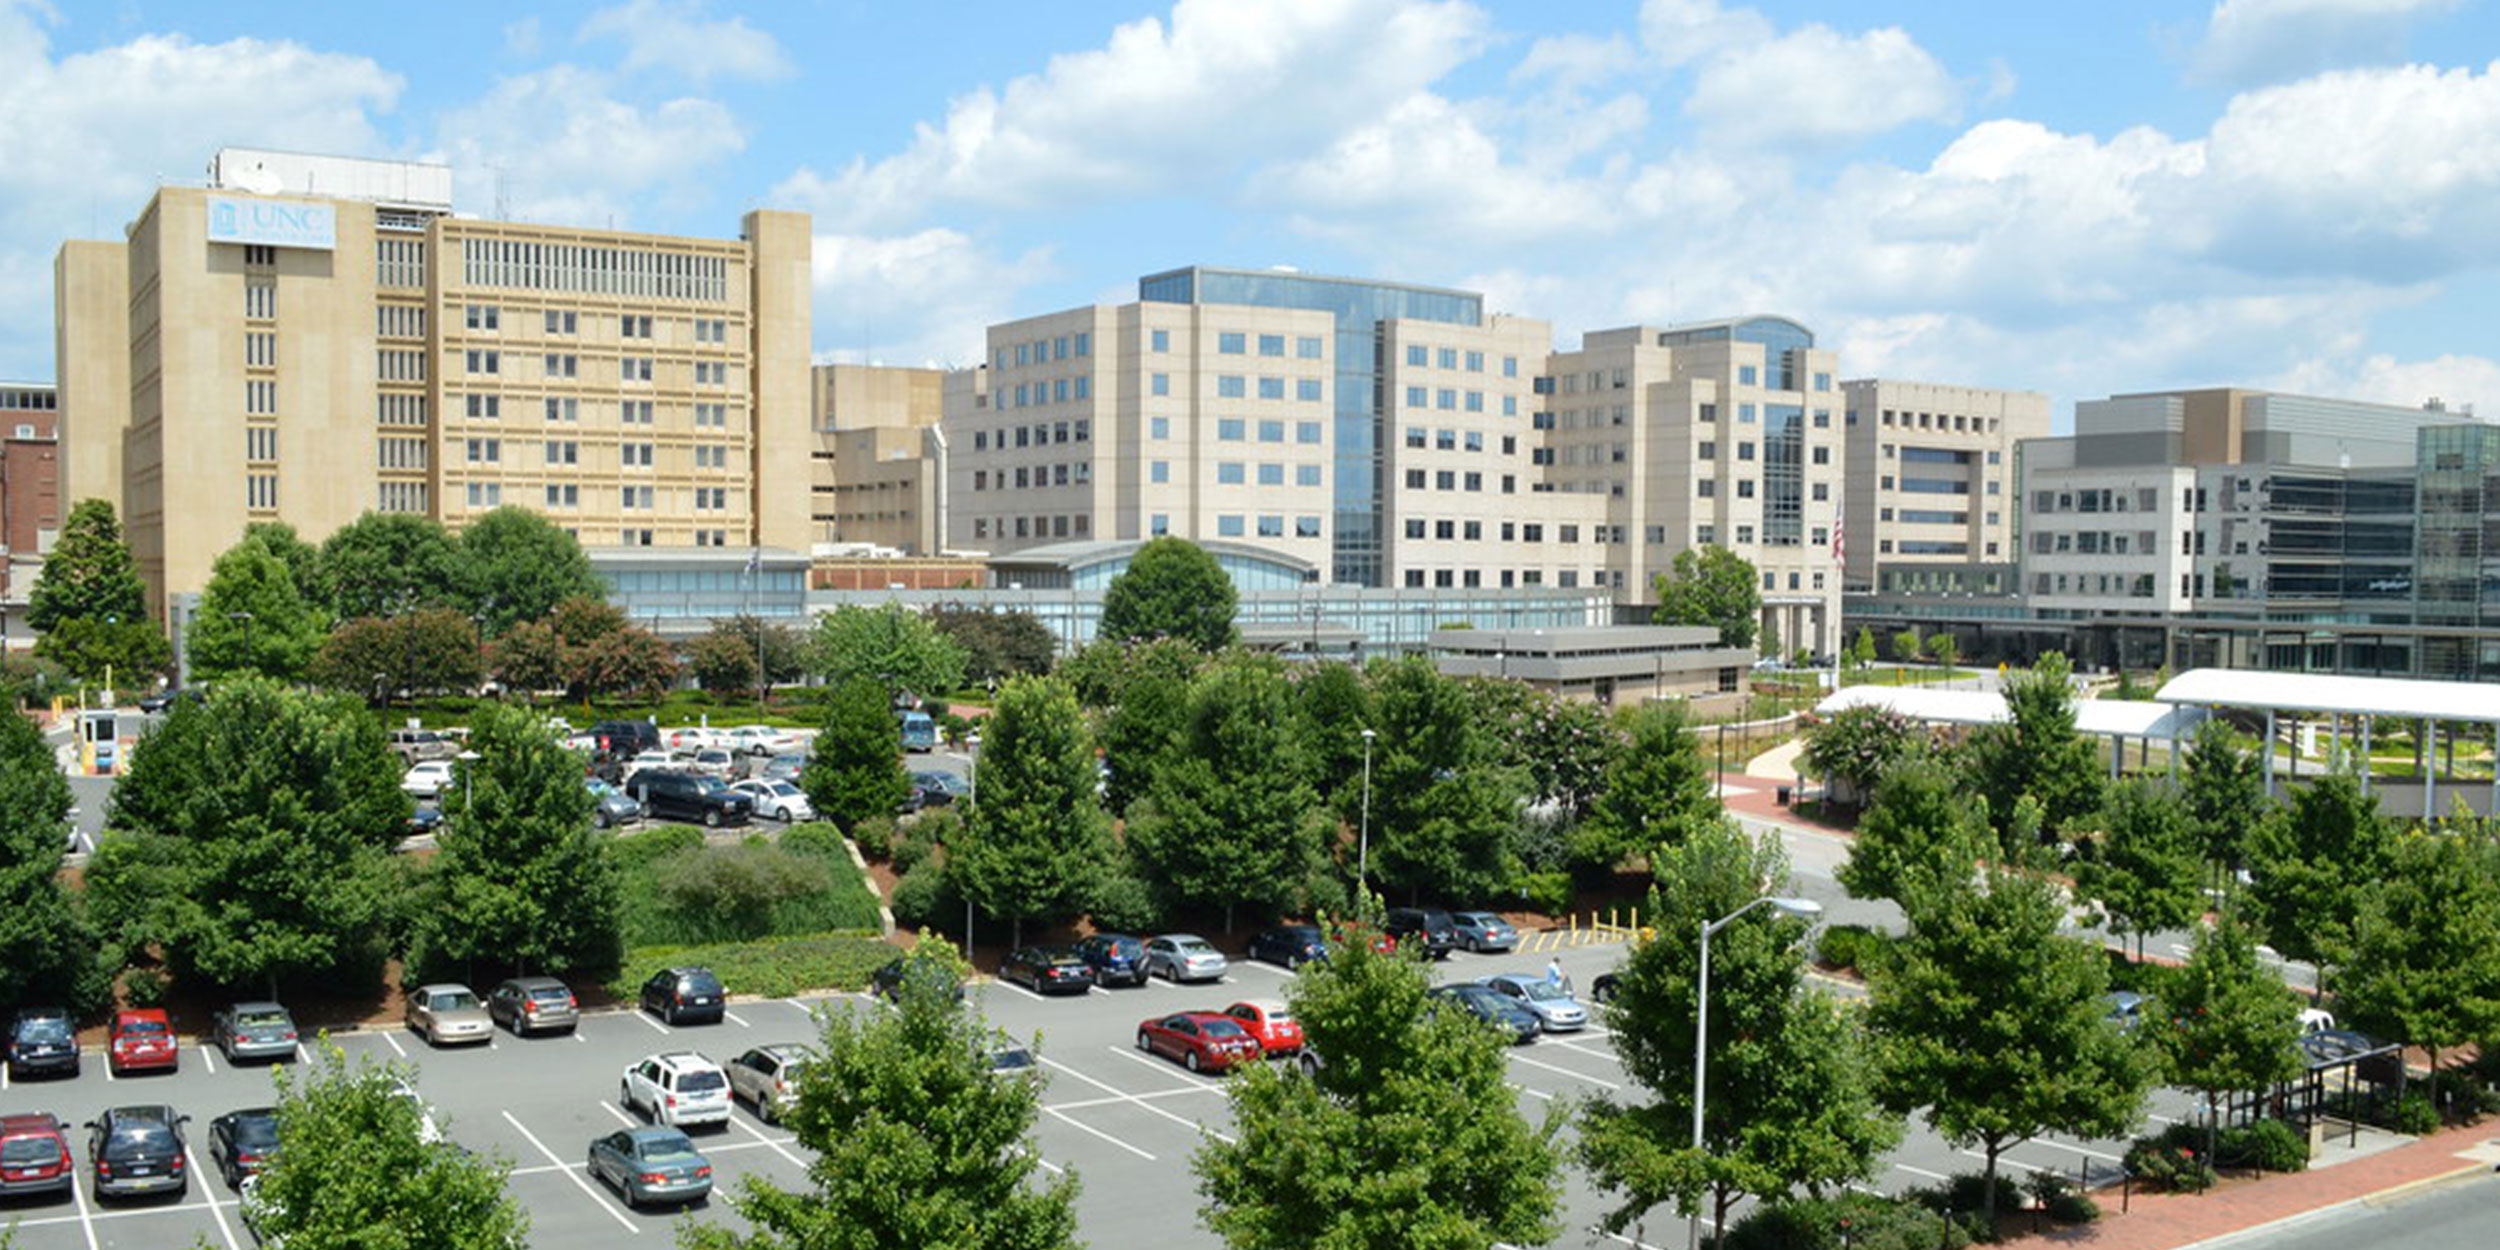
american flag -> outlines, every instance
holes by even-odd
[[[759,574],[761,566],[760,547],[751,549],[750,557],[745,566],[745,572],[749,575]]]
[[[1835,565],[1845,565],[1845,508],[1836,505],[1835,521],[1831,534],[1831,554]]]

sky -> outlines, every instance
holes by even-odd
[[[1843,374],[2046,391],[2064,428],[2075,400],[2164,387],[2239,385],[2500,412],[2500,0],[2101,0],[2093,5],[1672,0],[1101,0],[1097,3],[657,0],[397,6],[0,0],[0,379],[52,379],[51,260],[64,238],[115,238],[160,182],[196,182],[223,144],[451,163],[463,214],[724,237],[756,206],[813,214],[816,352],[821,360],[940,366],[977,362],[986,324],[1096,302],[1131,302],[1138,276],[1187,264],[1270,266],[1481,290],[1492,309],[1549,320],[1560,348],[1592,330],[1768,311],[1800,319],[1841,354]]]

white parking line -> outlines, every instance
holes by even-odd
[[[6,1092],[10,1087],[9,1069],[7,1063],[0,1063],[0,1092]]]
[[[1223,1133],[1149,1103],[1133,1092],[1120,1090],[1077,1073],[1082,1079],[1123,1096],[1123,1100],[1171,1121],[1213,1136],[1227,1144],[1237,1144],[1235,1139]],[[1159,1062],[1144,1055],[1117,1047],[1105,1047],[1111,1053],[1170,1076],[1169,1070]],[[1061,1065],[1053,1064],[1067,1071],[1074,1072]]]
[[[1509,1087],[1518,1092],[1549,1103],[1557,1096],[1514,1083],[1507,1083]]]
[[[1296,974],[1292,971],[1261,961],[1245,961],[1232,966],[1237,969],[1243,968],[1256,969],[1283,978],[1293,978]]]
[[[786,1148],[779,1142],[766,1136],[736,1117],[734,1111],[729,1123],[735,1128],[745,1132],[794,1165],[803,1169],[807,1168],[807,1162]]]
[[[584,1044],[588,1044],[588,1040],[577,1027],[569,1032],[572,1040],[578,1043]]]
[[[671,1029],[649,1014],[640,1010],[635,1010],[633,1015],[664,1036],[671,1035]]]
[[[1095,1128],[1054,1109],[1044,1108],[1050,1115],[1082,1131],[1102,1139],[1145,1160],[1154,1161],[1156,1156],[1106,1132]]]
[[[1044,997],[1027,988],[1002,979],[995,979],[990,983],[996,987],[1012,990],[1021,995],[1034,1001],[1047,1001]]]
[[[726,1019],[742,1028],[751,1027],[749,1023],[735,1013],[724,1010],[724,1015]]]
[[[1195,1095],[1220,1094],[1224,1091],[1220,1085],[1201,1084],[1188,1087],[1154,1091],[1141,1094],[1116,1094],[1104,1097],[1067,1101],[1051,1104],[1045,1109],[1068,1110],[1088,1109],[1144,1099],[1158,1099]]]
[[[203,1203],[211,1213],[229,1250],[241,1250],[240,1244],[215,1198],[205,1174],[199,1167],[195,1154],[186,1145],[184,1153],[190,1175],[197,1179]]]
[[[307,1054],[300,1040],[294,1050],[294,1059],[298,1064],[307,1062]]]
[[[78,1219],[83,1228],[89,1250],[100,1250],[100,1245],[94,1225],[94,1220],[82,1188],[73,1176],[71,1190]]]
[[[204,1045],[200,1048],[201,1062],[206,1065],[209,1073],[214,1075],[216,1071],[216,1066],[209,1047]]]
[[[1623,1234],[1609,1232],[1601,1234],[1608,1240],[1632,1247],[1636,1250],[1664,1250],[1663,1247],[1644,1242]]]
[[[407,1059],[407,1053],[393,1032],[385,1031],[380,1033],[380,1035],[400,1059]]]
[[[507,1110],[501,1113],[504,1119],[604,1211],[617,1220],[631,1234],[638,1235],[641,1229],[629,1218],[614,1207],[605,1195],[579,1171],[567,1165]]]
[[[1619,1091],[1623,1088],[1620,1084],[1580,1073],[1567,1068],[1533,1059],[1514,1053],[1508,1057],[1519,1063],[1549,1071],[1591,1084],[1609,1091]]]
[[[1895,1162],[1891,1166],[1895,1169],[1926,1179],[1940,1182],[1950,1180],[1950,1176],[1903,1163]]]

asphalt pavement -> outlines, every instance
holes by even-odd
[[[2356,1247],[2389,1246],[2415,1250],[2487,1250],[2494,1244],[2493,1217],[2500,1209],[2500,1176],[2488,1170],[2435,1185],[2354,1203],[2259,1229],[2197,1243],[2200,1250],[2352,1250]]]

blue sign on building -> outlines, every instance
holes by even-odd
[[[321,203],[253,197],[210,196],[207,201],[207,238],[209,242],[260,245],[329,251],[335,249],[335,206]]]

